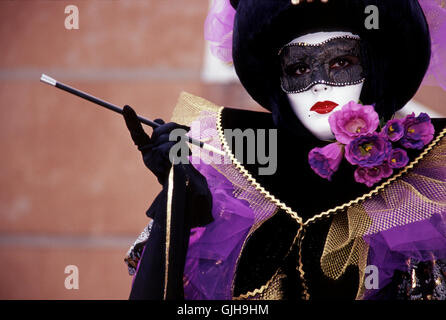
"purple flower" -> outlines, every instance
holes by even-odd
[[[354,175],[356,182],[363,183],[370,187],[384,178],[386,178],[392,175],[393,171],[387,163],[383,163],[382,165],[370,168],[359,167],[355,170]]]
[[[372,133],[377,129],[379,122],[378,114],[375,111],[373,106],[362,105],[351,101],[329,117],[329,123],[332,131],[339,142],[346,144],[359,137]]]
[[[413,112],[405,118],[403,122],[405,133],[402,139],[401,138],[401,143],[404,147],[414,149],[421,149],[430,142],[432,141],[435,131],[430,118],[426,113],[422,113],[416,118]]]
[[[318,175],[331,181],[331,177],[338,169],[343,157],[343,146],[337,143],[333,143],[321,148],[315,148],[311,150],[308,156],[308,160],[311,167]]]
[[[387,137],[390,141],[395,142],[399,140],[403,137],[405,132],[404,128],[403,121],[399,119],[396,119],[388,121],[384,128],[382,129],[382,133],[387,136]]]
[[[409,156],[408,158],[407,153],[405,150],[398,148],[392,150],[389,154],[388,161],[389,166],[392,168],[396,169],[401,168],[406,166],[409,161]]]
[[[391,143],[386,139],[377,133],[368,134],[368,135],[357,138],[351,142],[346,146],[345,153],[345,157],[351,164],[360,166],[361,167],[370,168],[378,166],[382,164],[387,158],[392,148]]]

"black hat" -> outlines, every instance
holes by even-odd
[[[364,70],[365,81],[361,97],[362,104],[376,104],[375,108],[381,117],[388,118],[407,103],[415,94],[419,87],[428,67],[431,55],[429,29],[424,14],[417,0],[330,0],[326,3],[319,0],[314,0],[310,3],[303,1],[296,6],[289,0],[230,0],[236,10],[233,39],[233,59],[236,72],[241,82],[252,98],[265,108],[272,111],[276,124],[288,122],[288,126],[294,126],[297,120],[289,105],[287,97],[280,87],[280,71],[278,55],[279,49],[300,35],[320,31],[348,31],[361,36],[361,60]],[[370,4],[377,7],[379,15],[378,29],[367,29],[365,21],[369,14],[364,13]]]

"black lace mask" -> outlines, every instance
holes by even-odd
[[[280,50],[279,54],[281,66],[281,82],[283,91],[287,93],[299,93],[307,90],[316,84],[326,84],[334,86],[345,86],[357,84],[364,81],[363,74],[363,70],[360,59],[360,38],[345,37],[334,38],[316,45],[301,43],[292,43],[287,45]]]

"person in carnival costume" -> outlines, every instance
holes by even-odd
[[[398,118],[394,115],[413,97],[423,81],[435,81],[446,89],[446,68],[441,56],[445,51],[446,31],[446,10],[434,0],[231,0],[214,1],[205,26],[205,37],[211,41],[212,52],[227,62],[232,61],[241,83],[253,99],[270,112],[266,113],[221,107],[199,97],[182,92],[170,123],[157,120],[161,125],[150,137],[143,131],[134,111],[128,105],[124,109],[125,121],[146,165],[157,177],[163,188],[146,214],[153,219],[132,247],[126,259],[134,278],[130,299],[446,299],[446,119],[432,119],[425,113]],[[265,173],[262,161],[246,161],[238,156],[225,133],[229,129],[252,130],[257,141],[264,141],[265,129],[278,134],[266,148],[278,156],[275,170]],[[176,129],[187,131],[189,136],[203,141],[223,152],[225,156],[207,153],[192,145],[187,163],[174,163],[168,156],[173,147],[184,144],[168,137]],[[367,27],[365,10],[370,6],[379,11],[378,27]],[[250,145],[244,144],[244,151],[249,153]]]

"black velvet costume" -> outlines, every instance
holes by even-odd
[[[312,171],[308,163],[309,150],[328,144],[313,136],[299,121],[291,109],[287,96],[280,87],[280,66],[278,55],[279,49],[298,36],[316,31],[349,31],[361,37],[361,59],[365,80],[360,102],[367,104],[375,104],[375,108],[382,119],[388,120],[413,97],[419,87],[429,64],[430,52],[429,30],[421,8],[416,0],[329,0],[328,4],[316,1],[295,6],[289,0],[241,0],[231,2],[237,11],[235,19],[233,45],[234,66],[243,85],[251,96],[272,113],[264,113],[224,108],[221,114],[222,128],[278,129],[278,157],[277,170],[274,175],[257,175],[258,164],[243,165],[265,189],[293,209],[305,221],[322,212],[353,200],[373,189],[356,182],[353,174],[354,168],[345,161],[330,181],[321,178]],[[236,271],[233,295],[238,298],[261,287],[271,280],[277,270],[281,269],[280,288],[282,299],[353,299],[357,297],[360,278],[356,267],[350,266],[337,281],[327,277],[321,269],[321,256],[334,215],[330,215],[308,225],[304,231],[305,235],[293,243],[299,226],[286,212],[280,210],[251,235],[242,254]],[[206,183],[194,169],[187,166],[176,166],[175,185],[180,185],[173,197],[172,229],[171,246],[168,262],[169,285],[165,288],[166,209],[167,189],[166,185],[147,213],[154,218],[154,224],[136,275],[130,299],[182,299],[182,275],[187,248],[187,238],[191,227],[206,225],[210,220],[211,203]],[[364,26],[364,7],[376,4],[380,13],[380,30],[367,30]],[[397,299],[401,279],[396,274],[395,279],[383,293],[383,298]],[[446,119],[433,119],[436,137],[446,126]],[[412,161],[424,150],[413,150],[408,154]],[[300,261],[303,270],[297,270]]]
[[[299,135],[291,136],[285,132],[279,131],[278,163],[276,175],[258,175],[257,165],[245,165],[249,172],[271,193],[291,207],[306,220],[321,212],[350,201],[370,191],[367,186],[355,182],[353,175],[354,168],[345,161],[331,181],[325,180],[314,174],[308,164],[308,151],[325,143],[304,131]],[[302,285],[296,270],[296,263],[299,258],[296,246],[289,256],[285,259],[298,227],[285,212],[281,211],[263,225],[250,239],[240,262],[236,279],[235,295],[237,296],[261,287],[270,279],[280,264],[287,272],[287,279],[284,285],[288,299],[302,299]],[[320,266],[320,260],[327,235],[333,216],[331,216],[311,225],[306,231],[301,253],[305,272],[305,279],[311,299],[355,299],[358,289],[358,271],[352,267],[339,279],[335,281],[324,275]],[[222,120],[224,128],[274,128],[271,114],[224,108]],[[432,119],[437,133],[446,128],[446,119]],[[423,150],[411,150],[410,159],[415,159]],[[397,298],[394,290],[389,297]]]

